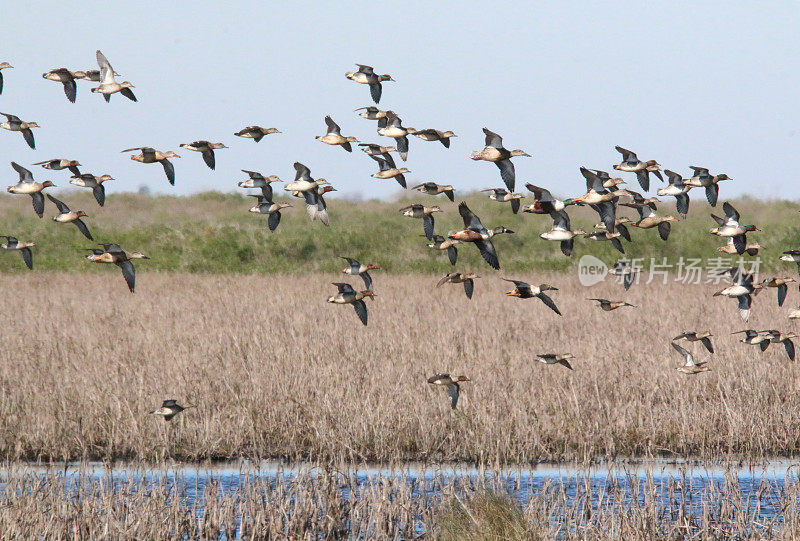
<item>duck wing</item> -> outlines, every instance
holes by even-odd
[[[56,205],[60,213],[64,214],[70,212],[69,208],[66,204],[49,194],[47,194],[48,199]]]
[[[299,162],[295,162],[294,166],[296,173],[295,178],[295,182],[302,180],[311,181],[313,180],[310,174],[310,169],[304,165]]]
[[[493,132],[484,127],[483,131],[485,135],[485,146],[494,148],[499,149],[503,148],[502,137],[496,133]]]
[[[275,211],[269,215],[267,222],[269,230],[274,232],[277,228],[279,224],[281,219],[281,215],[280,211]]]
[[[454,246],[450,246],[447,250],[449,260],[452,266],[455,266],[457,262],[457,255],[458,257],[457,248]]]
[[[333,283],[332,285],[336,285],[338,289],[338,293],[345,293],[343,294],[355,293],[355,292],[351,285],[347,283]]]
[[[373,100],[376,104],[380,102],[381,97],[382,93],[382,86],[380,82],[375,82],[369,84],[371,96]]]
[[[370,290],[371,290],[373,281],[368,271],[366,271],[360,274],[363,280],[365,285],[365,289]]]
[[[778,286],[777,291],[778,307],[782,306],[785,300],[787,293],[788,287],[785,283]]]
[[[19,175],[20,182],[33,182],[34,180],[33,176],[31,171],[16,163],[12,161],[11,165],[13,168]]]
[[[215,169],[215,155],[213,149],[208,149],[201,152],[204,161],[209,168],[213,170]]]
[[[716,207],[719,191],[719,187],[716,183],[706,187],[705,192],[707,200],[712,207]]]
[[[471,299],[473,295],[474,287],[474,283],[473,279],[469,279],[464,281],[464,287],[465,293],[468,299]]]
[[[678,213],[685,217],[688,213],[689,209],[689,202],[690,202],[688,193],[684,193],[676,195],[676,209]]]
[[[63,89],[66,96],[71,103],[76,103],[76,97],[77,87],[75,79],[69,79],[63,82]]]
[[[85,223],[81,219],[77,219],[73,221],[73,222],[79,230],[84,236],[90,240],[94,240]]]
[[[31,129],[27,128],[21,131],[21,132],[25,141],[31,149],[35,149],[35,143],[34,136]]]
[[[513,192],[515,188],[515,168],[513,162],[509,159],[505,159],[495,162],[494,162],[500,171],[501,178],[507,186],[509,191]]]
[[[409,149],[409,142],[407,136],[403,136],[395,139],[397,143],[398,152],[402,160],[406,162],[407,158]]]
[[[500,268],[498,257],[494,246],[490,239],[483,240],[479,240],[474,243],[487,263],[494,269],[499,270]]]
[[[644,191],[649,191],[649,175],[646,169],[643,169],[636,172],[638,182]]]
[[[325,117],[325,121],[327,128],[327,134],[333,134],[340,135],[340,126],[332,120],[332,119],[329,115]]]
[[[615,148],[618,152],[622,154],[622,158],[623,162],[629,163],[631,164],[635,164],[639,162],[637,155],[633,152],[624,148],[619,146],[615,146]]]
[[[457,404],[459,397],[460,391],[460,387],[457,382],[446,386],[448,394],[451,399],[451,409],[456,409]]]
[[[537,295],[547,307],[548,307],[556,313],[561,316],[562,314],[554,302],[551,297],[542,292]]]
[[[43,216],[44,208],[44,197],[41,192],[31,193],[33,207],[35,212],[40,218]]]
[[[366,305],[363,300],[358,300],[353,303],[354,310],[364,326],[367,326],[368,316],[367,309]]]
[[[658,226],[658,232],[662,240],[667,241],[671,230],[671,226],[670,222],[661,222]]]
[[[132,91],[129,87],[125,87],[120,90],[120,93],[125,97],[130,100],[134,102],[138,101],[136,97]]]
[[[464,227],[468,229],[479,230],[485,229],[480,220],[469,208],[466,203],[467,202],[462,201],[459,205],[459,213],[463,219]]]
[[[100,68],[100,74],[101,84],[108,84],[114,82],[114,71],[107,59],[100,50],[96,50],[96,57],[98,64]]]
[[[539,187],[534,185],[530,183],[526,183],[526,188],[533,193],[536,201],[541,202],[554,202],[555,200],[550,191],[544,188]]]
[[[692,354],[687,350],[674,342],[671,342],[672,347],[684,358],[684,366],[695,366],[695,363]]]
[[[124,278],[129,289],[131,293],[134,293],[135,287],[135,268],[130,260],[126,260],[115,263],[121,270]]]
[[[714,349],[709,337],[701,338],[701,342],[708,351],[713,354],[714,353]]]
[[[739,215],[738,211],[727,201],[723,203],[723,211],[727,220],[733,220],[739,223],[740,217],[740,213]]]
[[[585,167],[581,167],[580,170],[586,181],[587,191],[593,190],[601,193],[606,190],[603,185],[603,181],[600,176]]]
[[[790,360],[795,361],[795,347],[792,341],[788,339],[784,341],[784,346],[787,354]]]
[[[33,262],[32,253],[30,248],[24,248],[20,250],[24,262],[27,267],[32,270],[33,268]]]
[[[161,162],[167,178],[170,184],[174,186],[175,182],[175,174],[174,165],[167,159],[163,159]]]
[[[434,233],[434,220],[433,215],[429,214],[424,216],[423,217],[423,226],[426,237],[431,241]]]
[[[104,206],[105,196],[105,189],[103,184],[99,183],[93,187],[93,194],[96,200],[101,207]]]

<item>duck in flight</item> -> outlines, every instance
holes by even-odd
[[[713,336],[710,331],[701,332],[695,331],[684,331],[683,333],[673,338],[672,341],[677,341],[682,339],[691,342],[700,341],[707,350],[712,354],[714,353],[714,349],[710,339]]]
[[[85,212],[81,210],[74,212],[64,203],[47,193],[47,197],[58,207],[59,214],[53,217],[53,220],[60,223],[73,223],[84,236],[90,240],[94,240],[85,223],[80,218],[89,216]]]
[[[471,154],[470,158],[474,160],[480,160],[492,162],[496,164],[500,171],[501,177],[510,192],[514,193],[515,185],[515,168],[510,158],[520,156],[530,157],[530,155],[521,149],[509,150],[503,146],[502,137],[484,127],[483,131],[485,135],[485,148],[480,151],[476,151]]]
[[[233,135],[245,138],[251,138],[257,143],[266,135],[277,133],[282,133],[275,128],[264,128],[260,126],[254,125],[252,126],[248,126],[237,132]]]
[[[222,143],[214,143],[203,140],[200,140],[185,144],[178,145],[183,148],[201,153],[204,161],[209,168],[213,170],[215,169],[215,155],[214,150],[228,148],[227,146]]]
[[[100,50],[96,50],[96,57],[100,70],[100,82],[99,86],[92,88],[90,92],[102,94],[106,102],[110,102],[111,94],[119,92],[131,101],[137,102],[137,99],[131,89],[135,87],[128,80],[118,84],[115,79],[115,72],[106,58]]]
[[[369,85],[372,99],[376,104],[380,102],[382,91],[382,87],[381,83],[384,81],[395,81],[390,75],[386,74],[379,75],[375,73],[373,67],[366,65],[356,64],[359,69],[354,72],[346,72],[345,77],[357,83]]]
[[[64,92],[67,98],[71,103],[75,103],[76,99],[76,94],[77,88],[75,75],[66,68],[58,68],[48,71],[42,75],[43,78],[49,80],[62,83]]]
[[[427,206],[420,204],[413,204],[402,208],[398,211],[405,217],[421,219],[423,220],[423,227],[426,238],[432,241],[434,234],[434,229],[435,223],[433,214],[437,212],[442,212],[441,208],[437,205]]]
[[[599,303],[598,305],[602,310],[607,312],[615,310],[622,307],[636,307],[628,302],[622,301],[611,301],[606,299],[600,298],[591,298],[587,300],[597,301]]]
[[[687,350],[674,342],[671,342],[671,346],[684,358],[684,364],[675,369],[685,374],[697,374],[706,371],[711,371],[710,367],[708,367],[706,362],[695,361],[693,355]]]
[[[20,242],[16,237],[3,235],[1,237],[6,239],[6,243],[0,244],[0,248],[7,250],[16,251],[20,253],[25,264],[31,271],[33,268],[33,257],[30,248],[36,245],[32,242]]]
[[[0,112],[0,115],[5,116],[7,120],[4,122],[0,123],[0,127],[9,131],[21,133],[25,141],[31,149],[35,149],[35,140],[31,128],[37,128],[40,126],[35,122],[26,122],[21,120],[18,116]]]
[[[473,213],[469,208],[466,203],[462,201],[459,205],[459,212],[463,220],[464,226],[464,230],[448,232],[447,238],[464,242],[471,242],[475,244],[484,260],[494,269],[499,270],[500,268],[498,256],[491,239],[497,232],[506,232],[505,228],[497,228],[503,231],[494,231],[490,232],[481,222],[478,216]]]
[[[161,163],[167,178],[171,185],[175,185],[175,174],[174,165],[170,162],[168,158],[181,158],[171,150],[164,152],[159,151],[151,147],[135,147],[120,151],[123,153],[137,151],[142,151],[137,155],[132,155],[129,159],[143,163]]]
[[[373,178],[386,179],[394,178],[402,188],[406,188],[407,186],[404,174],[411,172],[406,167],[398,168],[390,154],[388,152],[379,154],[369,153],[367,154],[379,164],[379,171],[376,173],[371,175]]]
[[[561,354],[549,353],[543,354],[537,354],[537,360],[541,363],[549,365],[559,364],[571,370],[574,370],[568,360],[569,359],[574,358],[574,355],[570,353]]]
[[[37,162],[31,165],[41,165],[44,169],[53,170],[59,170],[68,169],[74,175],[80,175],[81,173],[78,168],[82,165],[76,160],[71,160],[60,158],[62,159],[54,159]]]
[[[474,288],[474,280],[481,277],[474,273],[466,273],[451,272],[446,275],[437,282],[436,287],[439,287],[446,283],[451,283],[456,284],[463,283],[464,288],[467,299],[472,299]]]
[[[375,265],[370,264],[368,265],[361,264],[358,260],[348,257],[340,256],[340,258],[346,260],[349,266],[342,270],[342,273],[353,276],[361,276],[367,290],[372,290],[372,279],[368,271],[371,270],[377,270],[380,268]]]
[[[451,400],[451,409],[455,410],[459,399],[460,391],[460,387],[459,383],[472,381],[467,377],[462,375],[460,376],[453,376],[446,374],[437,374],[431,377],[427,380],[429,384],[443,386],[445,387]]]
[[[636,173],[640,185],[644,191],[649,191],[649,174],[652,173],[662,181],[664,180],[659,168],[660,166],[656,160],[651,160],[644,162],[638,159],[637,155],[633,152],[617,145],[615,148],[622,156],[622,163],[612,166],[617,170]]]
[[[502,278],[503,280],[514,283],[515,289],[506,293],[507,296],[512,296],[524,299],[536,297],[540,299],[545,305],[556,313],[561,316],[562,314],[552,299],[544,291],[558,291],[558,288],[545,284],[534,287],[523,281]]]
[[[49,187],[56,186],[50,181],[45,181],[41,183],[35,181],[31,171],[14,162],[10,162],[12,166],[19,175],[19,180],[16,185],[7,187],[7,192],[15,194],[26,194],[32,197],[33,208],[38,217],[42,218],[44,211],[44,201],[43,190]]]
[[[150,412],[151,415],[156,415],[163,416],[165,422],[171,421],[176,415],[185,410],[197,406],[190,404],[183,406],[179,405],[176,400],[172,399],[162,401],[162,406],[158,409]]]
[[[114,264],[120,268],[126,283],[131,293],[135,293],[135,270],[132,259],[150,259],[149,257],[140,252],[127,252],[121,248],[119,244],[113,243],[103,243],[103,249],[94,248],[88,249],[91,253],[85,257],[90,261],[97,263]]]
[[[271,197],[267,197],[262,194],[255,195],[250,193],[249,195],[258,199],[255,205],[249,209],[249,212],[254,213],[268,215],[267,226],[273,233],[277,228],[281,219],[281,209],[292,207],[292,204],[284,202],[274,203]]]
[[[358,138],[350,136],[346,137],[341,135],[341,128],[329,115],[325,117],[325,122],[328,130],[324,136],[317,136],[315,139],[329,145],[340,146],[348,152],[352,152],[352,147],[351,143],[358,142]]]
[[[711,175],[707,168],[694,166],[690,166],[694,174],[691,178],[683,180],[686,185],[694,187],[704,187],[707,200],[712,207],[716,207],[719,193],[719,187],[718,182],[726,180],[732,180],[725,174]]]
[[[413,132],[413,135],[425,141],[439,141],[446,148],[450,148],[450,138],[457,137],[452,131],[441,131],[433,129],[424,129]]]
[[[273,190],[270,183],[282,181],[277,175],[271,175],[265,178],[260,172],[245,170],[240,170],[245,173],[250,177],[246,180],[238,182],[237,185],[242,188],[255,189],[261,189],[262,194],[267,201],[272,201],[273,197]]]
[[[458,253],[455,245],[459,243],[457,240],[447,239],[441,235],[433,234],[428,247],[436,250],[447,251],[449,260],[452,266],[456,266]]]
[[[375,294],[371,290],[355,291],[350,284],[344,283],[333,283],[338,289],[338,293],[328,298],[327,302],[335,304],[351,304],[363,325],[367,327],[368,317],[367,308],[363,299],[367,297],[374,298]]]
[[[2,71],[4,69],[14,68],[13,67],[9,62],[3,61],[0,65],[0,94],[2,94],[3,88],[3,81],[4,83]]]
[[[560,247],[563,254],[568,257],[572,255],[574,243],[574,238],[578,235],[582,235],[586,232],[582,229],[571,230],[571,226],[569,216],[564,210],[550,212],[550,215],[553,220],[553,224],[551,230],[539,235],[541,239],[560,242]]]
[[[441,185],[434,182],[426,182],[410,188],[425,194],[435,196],[439,194],[444,193],[448,199],[452,202],[454,201],[454,189],[452,185]]]
[[[105,199],[105,189],[103,183],[109,180],[114,180],[114,178],[107,174],[100,176],[96,176],[90,173],[82,173],[84,174],[74,175],[71,177],[70,184],[81,187],[91,188],[94,196],[99,206],[103,207]]]

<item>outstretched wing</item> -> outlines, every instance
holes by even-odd
[[[131,293],[134,293],[135,287],[135,270],[133,265],[130,260],[125,260],[115,264],[120,267],[120,268],[127,285]]]
[[[483,131],[485,135],[485,146],[499,149],[503,148],[502,137],[496,133],[493,132],[484,127]]]
[[[64,214],[70,212],[69,208],[66,204],[49,194],[47,194],[48,199],[52,201],[57,207],[60,213]]]
[[[366,305],[363,300],[358,300],[353,303],[354,310],[364,326],[366,326],[368,321],[368,316],[367,309]]]
[[[325,122],[327,126],[327,133],[332,134],[340,135],[340,126],[332,120],[332,119],[329,115],[325,117]]]

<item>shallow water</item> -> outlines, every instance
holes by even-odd
[[[550,517],[550,527],[555,535],[574,532],[576,524],[565,519],[565,515],[578,516],[578,526],[598,513],[618,513],[637,506],[654,505],[674,521],[708,525],[720,522],[714,511],[718,508],[721,496],[735,502],[753,518],[752,534],[758,534],[766,523],[778,527],[783,523],[787,486],[797,483],[800,465],[787,461],[776,461],[747,466],[737,465],[726,466],[687,462],[664,462],[653,460],[583,467],[571,464],[546,464],[497,470],[477,468],[461,464],[409,464],[393,467],[379,465],[349,466],[342,470],[338,489],[343,497],[359,499],[361,493],[381,483],[407,483],[414,498],[439,499],[446,488],[454,488],[457,492],[469,493],[471,487],[486,486],[508,493],[525,509],[533,498],[553,496],[563,502]],[[198,513],[202,516],[208,486],[215,486],[220,497],[234,496],[245,483],[258,482],[274,489],[279,483],[287,486],[296,480],[315,480],[333,472],[311,464],[288,465],[274,462],[241,462],[236,464],[180,465],[152,468],[136,465],[109,468],[99,463],[72,465],[11,465],[0,469],[0,492],[5,490],[5,481],[11,472],[24,472],[46,479],[57,475],[63,484],[66,498],[78,497],[86,483],[98,483],[113,491],[124,484],[143,490],[166,487],[173,491],[188,508],[197,503]],[[418,521],[414,530],[424,534],[423,521]]]

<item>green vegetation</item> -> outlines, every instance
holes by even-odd
[[[440,205],[444,212],[435,216],[437,234],[463,227],[454,202],[418,194],[400,200],[356,202],[330,199],[331,228],[308,220],[302,200],[291,199],[295,206],[284,211],[279,229],[271,234],[266,226],[266,217],[246,212],[254,200],[242,194],[212,192],[186,197],[158,196],[110,192],[105,209],[97,206],[88,190],[60,195],[73,209],[84,209],[90,216],[85,220],[97,242],[118,242],[127,250],[141,250],[153,259],[142,264],[142,270],[175,271],[198,273],[259,273],[338,270],[342,264],[336,255],[348,255],[379,265],[389,272],[439,273],[449,268],[446,253],[427,248],[421,221],[400,216],[398,209],[413,202]],[[511,213],[509,205],[496,203],[473,193],[465,198],[488,227],[503,225],[517,232],[513,235],[503,235],[495,240],[503,271],[564,270],[575,265],[582,254],[591,253],[610,263],[621,256],[608,243],[578,239],[572,258],[562,256],[558,243],[540,240],[538,234],[551,228],[549,216]],[[34,216],[28,196],[0,196],[0,232],[38,243],[34,250],[35,268],[85,272],[92,267],[80,258],[83,249],[93,246],[72,225],[53,223],[54,207],[48,202],[43,220]],[[652,257],[675,264],[679,258],[731,258],[715,250],[725,242],[707,233],[715,225],[709,214],[713,209],[699,199],[692,207],[688,220],[673,224],[669,242],[661,242],[656,231],[629,227],[634,243],[623,242],[627,257],[643,258],[646,268]],[[763,269],[793,272],[791,265],[777,261],[781,251],[800,245],[800,230],[795,225],[800,218],[795,202],[740,200],[734,202],[745,223],[755,223],[764,231],[749,234],[748,242],[758,242],[766,248],[760,254]],[[459,246],[459,268],[481,269],[486,266],[473,246]],[[591,229],[598,217],[589,208],[570,208],[573,228]],[[18,255],[0,253],[0,272],[22,272],[24,268]],[[674,203],[666,197],[659,212],[674,214]],[[620,209],[620,214],[634,218],[637,214],[631,209]]]

